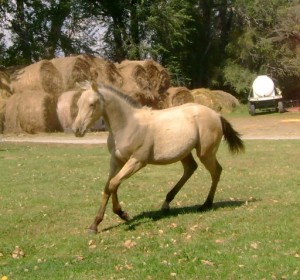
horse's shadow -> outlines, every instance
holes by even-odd
[[[199,210],[199,205],[192,205],[194,206],[179,207],[175,208],[171,208],[167,211],[158,210],[150,211],[143,212],[139,214],[132,217],[130,221],[126,222],[127,228],[126,230],[135,230],[139,226],[146,223],[163,219],[166,219],[171,217],[175,217],[179,215],[182,215],[194,213],[203,213],[208,211]],[[253,203],[261,200],[254,198],[250,200],[237,200],[221,201],[213,203],[213,207],[210,211],[216,211],[223,208],[235,208],[240,207],[249,203]],[[118,227],[124,225],[124,223],[109,227],[102,230],[104,232]]]

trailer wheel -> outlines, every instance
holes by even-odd
[[[249,114],[252,116],[256,115],[255,114],[255,105],[251,103],[249,103],[248,107],[249,105]]]
[[[280,101],[278,103],[278,109],[279,113],[283,113],[284,112],[284,108],[283,103],[284,102]]]

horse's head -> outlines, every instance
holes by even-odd
[[[103,101],[101,97],[98,92],[97,86],[95,83],[91,83],[87,82],[82,87],[83,91],[77,103],[78,109],[78,113],[76,118],[73,124],[72,129],[76,137],[80,137],[84,136],[87,130],[93,123],[99,119],[102,114],[103,110]]]

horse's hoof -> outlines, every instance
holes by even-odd
[[[200,206],[199,206],[197,210],[200,212],[204,212],[209,211],[213,209],[213,205],[211,204],[204,204]]]
[[[127,212],[120,210],[121,211],[117,211],[119,212],[117,213],[119,217],[123,220],[127,222],[130,221],[130,217]]]
[[[161,209],[161,211],[165,212],[169,212],[170,208],[169,203],[168,203],[165,201],[162,206]]]
[[[121,217],[124,221],[129,222],[131,219],[127,212],[123,212],[122,216]]]
[[[98,233],[98,230],[91,227],[87,228],[87,233],[91,235],[94,235]]]

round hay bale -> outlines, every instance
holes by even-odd
[[[37,91],[28,91],[30,90],[22,92],[22,94],[14,94],[9,100],[7,104],[5,119],[6,119],[5,126],[5,133],[17,133],[24,132],[32,134],[40,132],[46,132],[61,131],[61,126],[60,126],[56,112],[56,98],[53,96],[45,92]]]
[[[0,71],[0,133],[3,133],[4,129],[5,113],[6,103],[8,99],[11,95],[10,83],[10,79],[9,75],[5,72],[4,71]]]
[[[194,98],[194,102],[208,107],[218,112],[220,112],[220,108],[221,109],[214,99],[212,97],[209,89],[204,88],[201,88],[197,89],[193,89],[191,92]]]
[[[103,58],[90,55],[81,55],[82,58],[90,62],[91,64],[91,69],[92,79],[98,83],[102,83],[107,85],[111,85],[115,87],[119,88],[121,87],[123,83],[123,79],[121,75],[118,71],[115,65],[111,62],[103,59]]]
[[[81,91],[77,90],[71,90],[73,91],[69,91],[62,93],[58,100],[57,105],[57,112],[58,118],[62,127],[65,132],[71,132],[72,130],[72,125],[77,115],[78,111],[77,102],[81,94]]]
[[[161,94],[165,92],[170,86],[170,76],[166,70],[158,63],[153,60],[146,60],[138,62],[144,67],[145,71],[146,69],[147,76],[149,80],[151,90],[156,93]]]
[[[218,103],[221,108],[221,112],[224,113],[229,113],[233,111],[238,105],[239,107],[239,102],[237,98],[236,98],[232,95],[231,94],[224,91],[218,90],[212,90],[212,95],[214,100]]]
[[[190,91],[185,87],[171,87],[167,90],[166,95],[165,106],[166,108],[180,105],[191,102],[194,102],[194,98]]]
[[[82,56],[75,56],[71,57],[65,57],[55,58],[51,60],[51,61],[61,74],[63,82],[63,91],[67,91],[76,88],[76,83],[79,83],[87,80],[91,80],[92,78],[91,67],[91,63]]]
[[[239,104],[238,100],[235,97],[228,93],[223,91],[206,89],[207,88],[198,88],[200,89],[195,89],[191,91],[193,96],[194,96],[195,102],[206,106],[216,111],[216,112],[227,113],[232,112]]]
[[[19,99],[21,95],[22,94],[14,94],[7,100],[6,105],[5,114],[4,133],[15,133],[17,134],[22,132],[22,130],[20,126],[18,115],[18,109]]]
[[[117,65],[116,63],[116,66],[119,71],[125,82],[122,87],[122,89],[128,93],[131,92],[137,92],[139,91],[144,92],[147,94],[151,94],[150,87],[147,74],[146,71],[139,61],[132,61],[126,60]]]
[[[47,60],[42,60],[38,62],[16,71],[11,78],[11,84],[12,92],[17,93],[28,91],[28,90],[45,92],[54,96],[58,96],[62,92],[63,88],[63,82],[62,77],[59,72],[51,62]]]

